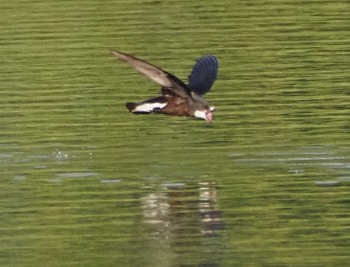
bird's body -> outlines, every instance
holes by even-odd
[[[218,62],[215,56],[204,56],[198,59],[189,77],[189,83],[187,85],[175,76],[147,62],[130,55],[120,52],[112,51],[113,55],[126,62],[138,71],[157,83],[162,86],[161,91],[161,96],[155,97],[139,103],[128,102],[126,106],[130,112],[142,114],[157,113],[176,116],[189,116],[204,119],[211,123],[212,119],[212,111],[214,111],[214,107],[209,105],[207,101],[204,99],[203,95],[210,90],[217,76],[218,66]]]

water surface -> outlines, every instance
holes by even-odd
[[[1,33],[0,50],[2,65],[0,72],[0,159],[1,189],[0,258],[1,266],[343,266],[348,265],[350,244],[349,227],[350,145],[349,132],[350,14],[350,4],[346,1],[325,2],[321,1],[202,1],[198,3],[179,1],[90,1],[37,1],[32,3],[14,1],[2,4],[0,20]],[[186,81],[195,59],[205,54],[215,54],[220,60],[219,78],[206,98],[217,107],[212,126],[203,121],[180,117],[152,116],[136,116],[127,112],[124,106],[125,101],[139,101],[157,94],[157,86],[111,56],[110,49],[118,49],[139,56],[171,72]]]

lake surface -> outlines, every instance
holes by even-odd
[[[1,183],[0,266],[347,266],[350,259],[350,75],[350,1],[344,1],[150,1],[13,1],[0,3],[0,57],[0,175]],[[111,49],[118,49],[145,59],[186,80],[196,58],[206,54],[215,54],[220,62],[219,78],[205,98],[217,107],[212,126],[201,120],[160,115],[138,116],[128,113],[124,105],[126,101],[140,101],[157,95],[159,87],[111,56]]]

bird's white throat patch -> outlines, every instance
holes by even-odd
[[[167,103],[158,103],[154,102],[156,103],[142,103],[136,106],[133,112],[151,112],[155,109],[157,108],[161,108],[165,107]]]
[[[207,120],[206,112],[204,111],[197,110],[194,112],[194,116],[197,118],[201,118]]]

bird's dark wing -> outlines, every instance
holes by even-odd
[[[182,97],[191,97],[191,92],[183,82],[175,76],[147,62],[130,55],[120,52],[116,51],[112,51],[112,54],[116,57],[126,62],[138,71],[146,76],[150,79],[173,93]]]
[[[200,95],[203,95],[209,91],[214,83],[217,77],[218,69],[218,62],[217,58],[213,55],[207,55],[209,56],[204,56],[198,59],[195,64],[189,77],[188,88],[192,91]]]

